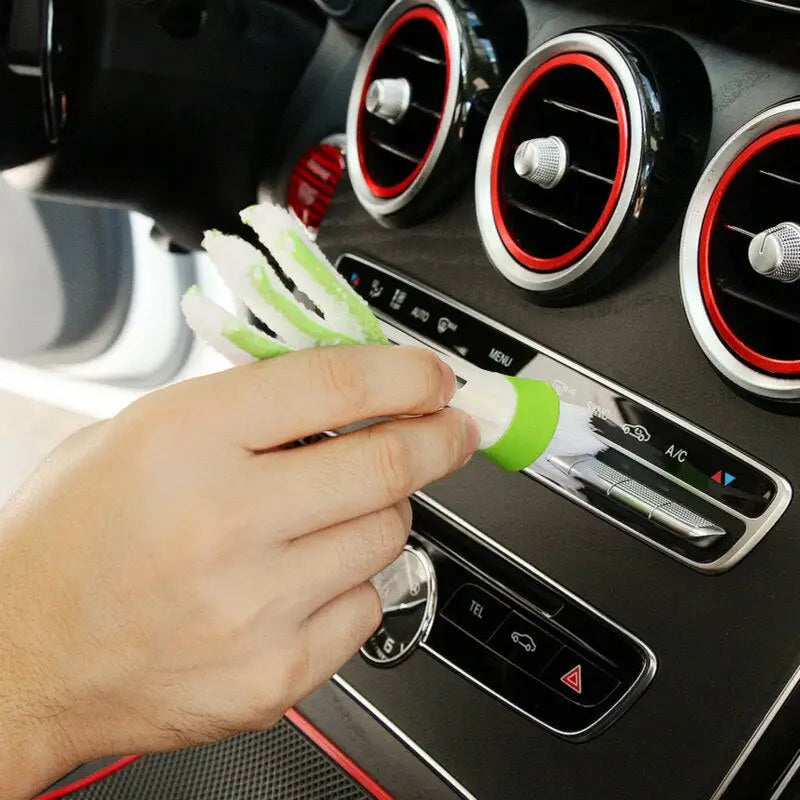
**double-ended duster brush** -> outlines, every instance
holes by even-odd
[[[290,212],[268,203],[243,210],[241,217],[253,230],[285,275],[318,311],[308,308],[290,292],[262,252],[240,238],[213,231],[207,233],[202,244],[228,287],[277,337],[270,336],[205,297],[196,286],[188,290],[182,301],[183,314],[196,335],[235,364],[278,357],[290,351],[314,347],[369,343],[390,345],[381,325],[366,303],[338,273]],[[594,455],[605,447],[594,433],[588,409],[563,402],[548,383],[536,380],[512,377],[478,368],[440,352],[440,357],[453,368],[461,385],[449,405],[465,411],[477,421],[481,432],[480,452],[504,470],[518,471],[534,465],[536,471],[563,484],[564,475],[547,461],[550,456]]]

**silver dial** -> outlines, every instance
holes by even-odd
[[[368,112],[392,124],[399,122],[405,115],[411,103],[411,84],[404,78],[385,78],[374,80],[369,87],[365,100],[365,107]]]
[[[521,143],[516,151],[514,159],[514,167],[517,174],[521,177],[545,189],[552,189],[560,183],[568,167],[569,160],[566,145],[560,137],[554,136],[549,136],[527,140]]]
[[[436,606],[436,593],[435,572],[430,558],[425,551],[410,544],[393,563],[372,580],[380,595],[383,612],[383,619],[380,627],[361,649],[362,656],[371,663],[380,666],[392,666],[406,658],[427,635],[433,620]]]
[[[754,270],[762,275],[787,283],[791,283],[800,279],[800,225],[790,222],[785,222],[756,235],[751,242],[748,253],[750,263]]]

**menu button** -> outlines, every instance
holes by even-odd
[[[506,368],[510,368],[512,365],[514,360],[513,356],[508,355],[498,348],[491,348],[489,355],[490,359]]]

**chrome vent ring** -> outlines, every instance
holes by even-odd
[[[724,377],[745,391],[777,401],[800,401],[800,284],[800,271],[800,101],[791,101],[768,109],[738,130],[716,153],[697,185],[685,220],[681,245],[680,274],[684,307],[695,337],[709,360]]]
[[[710,91],[705,70],[696,53],[682,38],[664,31],[639,30],[622,33],[605,29],[583,29],[558,36],[531,53],[516,70],[501,91],[484,130],[478,160],[475,188],[478,221],[484,246],[493,265],[511,282],[530,292],[533,299],[544,304],[570,302],[598,289],[631,267],[637,249],[662,234],[677,220],[701,167],[710,125]]]
[[[499,80],[495,56],[481,28],[481,20],[460,0],[455,5],[448,0],[399,0],[383,15],[366,43],[351,91],[347,123],[347,154],[349,179],[361,204],[374,217],[387,224],[409,224],[437,207],[443,195],[467,175],[471,160],[465,151],[465,128],[481,93],[495,93]]]

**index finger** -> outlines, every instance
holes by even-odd
[[[439,410],[451,400],[456,388],[455,373],[432,351],[424,348],[380,345],[360,345],[320,348],[293,352],[268,361],[253,363],[200,379],[201,403],[218,412],[214,429],[226,432],[241,445],[252,450],[267,450],[307,436],[375,418],[427,414]]]

